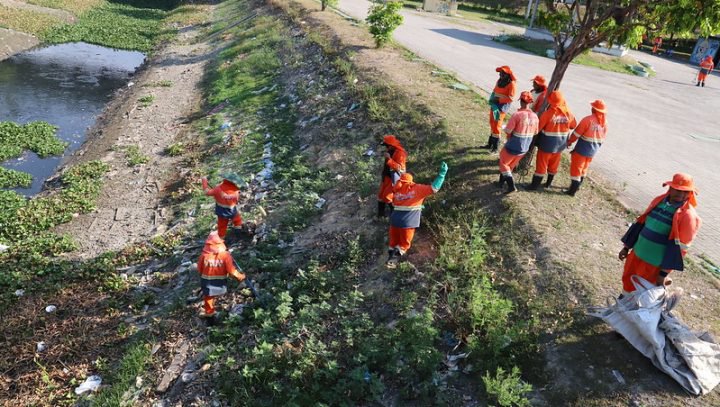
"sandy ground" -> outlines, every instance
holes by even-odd
[[[163,205],[162,200],[168,184],[183,173],[176,169],[180,159],[168,156],[163,151],[186,130],[188,116],[199,110],[201,94],[200,84],[206,64],[210,58],[211,52],[205,43],[193,41],[201,28],[192,28],[181,33],[178,39],[156,54],[137,77],[118,93],[114,100],[100,117],[84,146],[70,159],[69,163],[99,158],[112,167],[106,177],[96,211],[80,216],[69,223],[59,226],[56,232],[72,234],[80,246],[79,252],[83,258],[91,258],[106,251],[119,249],[130,243],[151,237],[166,231],[166,224],[171,218],[170,210]],[[149,157],[148,163],[133,167],[128,166],[125,152],[126,146],[139,146],[143,155]],[[148,95],[155,96],[150,107],[142,107],[138,99]],[[171,87],[144,87],[144,85],[167,80],[173,82]]]
[[[39,40],[35,37],[31,35],[8,29],[0,28],[0,61],[1,61],[15,54],[31,48],[39,44]]]

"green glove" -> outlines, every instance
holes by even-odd
[[[439,191],[442,186],[444,182],[444,180],[448,170],[448,165],[443,161],[440,168],[439,172],[437,176],[431,185],[434,191]]]

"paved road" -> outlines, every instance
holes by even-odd
[[[683,171],[693,175],[700,191],[698,212],[705,222],[693,250],[694,254],[704,253],[717,262],[720,258],[720,147],[720,77],[710,77],[705,88],[694,87],[693,80],[697,70],[689,66],[637,52],[637,59],[653,64],[658,76],[648,79],[572,64],[564,77],[562,88],[572,110],[579,118],[589,114],[589,102],[598,98],[603,98],[608,106],[609,137],[592,164],[592,169],[620,191],[620,201],[634,209],[642,211],[653,197],[663,192],[662,182],[671,178],[673,173]],[[530,78],[539,73],[549,78],[554,66],[554,60],[530,54],[492,41],[491,36],[524,29],[493,22],[477,23],[406,10],[404,24],[394,33],[395,40],[422,57],[454,73],[461,79],[489,91],[498,77],[493,68],[507,64],[514,69],[521,90],[530,88]],[[351,16],[363,20],[370,3],[362,0],[340,0],[339,8]],[[487,112],[477,112],[484,118]]]

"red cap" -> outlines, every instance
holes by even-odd
[[[524,102],[527,103],[531,103],[533,102],[533,98],[531,92],[527,91],[522,91],[524,92],[521,92],[519,100]]]
[[[681,173],[676,173],[671,181],[667,181],[663,183],[663,186],[668,186],[674,189],[682,191],[688,191],[697,193],[694,183],[693,178],[689,174]]]

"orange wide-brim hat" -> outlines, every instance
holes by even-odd
[[[541,75],[536,75],[531,81],[541,86],[547,86],[545,77]]]
[[[512,81],[515,81],[516,79],[510,67],[506,65],[505,66],[501,66],[496,68],[496,72],[504,72],[510,76]]]
[[[606,107],[604,101],[600,99],[599,99],[592,102],[591,103],[591,107],[595,110],[600,113],[606,113]]]
[[[393,135],[387,135],[383,137],[383,142],[381,143],[391,146],[396,147],[400,147],[401,145],[400,141]]]
[[[217,245],[224,244],[224,242],[222,238],[220,238],[217,231],[212,231],[208,236],[208,237],[205,242],[206,245],[213,246]]]
[[[696,193],[698,192],[694,184],[694,180],[689,174],[681,173],[677,173],[673,176],[672,180],[664,182],[662,186],[667,186],[677,190],[683,191],[687,191]]]

